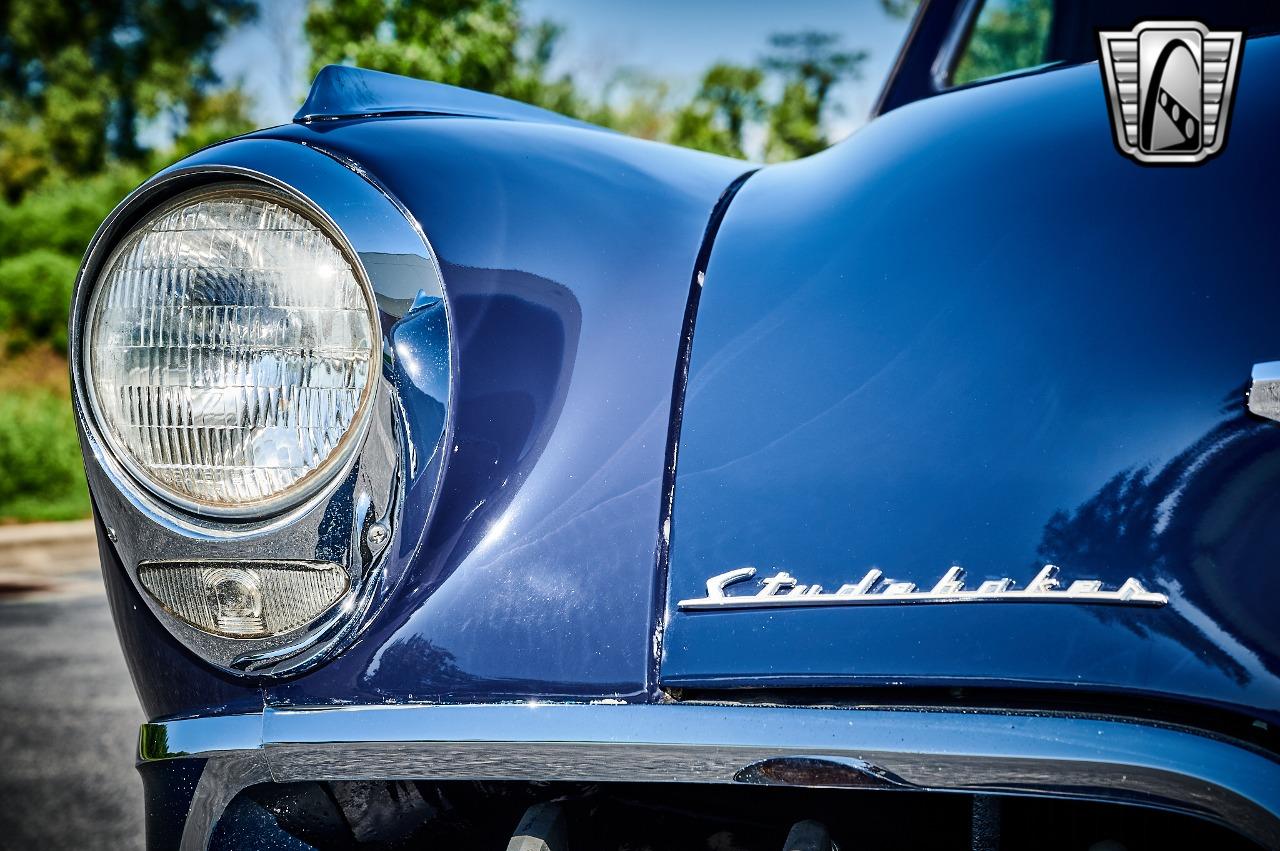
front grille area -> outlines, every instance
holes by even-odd
[[[1042,851],[1164,851],[1171,848],[1253,849],[1257,847],[1225,828],[1191,817],[1136,807],[1056,799],[912,792],[661,783],[597,784],[493,782],[343,781],[259,785],[243,791],[225,812],[214,832],[211,849],[318,849],[486,849],[528,851],[847,851],[1036,849]]]

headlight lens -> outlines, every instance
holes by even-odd
[[[330,235],[283,197],[253,187],[198,191],[179,198],[140,223],[123,241],[102,269],[88,311],[85,353],[90,399],[99,427],[123,464],[154,491],[191,511],[227,514],[263,512],[295,500],[322,484],[325,476],[345,456],[374,386],[376,329],[373,309],[357,265]]]

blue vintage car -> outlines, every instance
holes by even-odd
[[[830,849],[1131,849],[1280,847],[1280,170],[1280,45],[1241,3],[1179,11],[1154,72],[1138,3],[1057,5],[1033,66],[961,85],[955,71],[985,24],[983,2],[924,2],[871,122],[842,145],[799,162],[766,167],[636,140],[492,96],[351,68],[325,68],[294,122],[207,148],[148,180],[105,221],[85,258],[70,325],[75,395],[110,604],[146,717],[139,749],[151,848]]]

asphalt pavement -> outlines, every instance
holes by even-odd
[[[134,767],[138,725],[144,720],[116,638],[98,570],[84,567],[61,574],[56,581],[34,591],[0,593],[0,849],[141,849],[143,845],[142,785]]]

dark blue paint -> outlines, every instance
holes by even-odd
[[[1245,414],[1244,393],[1253,363],[1280,358],[1280,291],[1276,275],[1276,147],[1280,132],[1273,82],[1280,73],[1280,38],[1248,41],[1227,150],[1216,160],[1196,168],[1146,169],[1116,154],[1096,64],[956,92],[894,110],[827,153],[753,175],[730,207],[714,248],[698,315],[679,460],[662,682],[669,686],[888,684],[1070,687],[1197,700],[1280,720],[1280,570],[1280,426]],[[832,588],[877,566],[896,579],[931,585],[952,563],[966,567],[971,581],[1008,576],[1024,582],[1049,561],[1070,578],[1099,578],[1113,586],[1131,574],[1171,595],[1169,607],[1148,609],[1019,604],[676,613],[672,601],[700,595],[706,577],[746,563]]]
[[[190,758],[138,763],[137,767],[143,784],[145,805],[145,831],[147,848],[151,851],[166,851],[179,847],[184,826],[199,780],[208,761],[202,758]]]
[[[177,717],[198,714],[235,714],[261,711],[264,705],[261,689],[254,683],[232,677],[212,669],[183,646],[156,621],[124,571],[114,549],[107,541],[101,523],[97,522],[99,560],[118,638],[143,712],[150,719]]]
[[[750,176],[720,221],[700,298],[681,433],[669,575],[660,533],[673,384],[691,281],[717,201],[746,165],[535,119],[364,117],[277,128],[203,151],[187,163],[248,165],[286,181],[353,169],[404,205],[429,238],[443,270],[445,292],[421,288],[429,258],[378,245],[362,261],[403,266],[402,287],[381,293],[385,376],[396,390],[404,488],[386,570],[386,592],[353,642],[320,668],[287,680],[257,681],[218,674],[179,645],[148,613],[106,545],[103,568],[124,651],[148,717],[225,715],[281,706],[611,697],[653,702],[657,589],[669,585],[660,679],[665,687],[969,686],[1073,690],[1080,706],[1092,695],[1168,698],[1280,722],[1279,572],[1280,426],[1247,416],[1242,397],[1252,363],[1278,359],[1274,151],[1280,132],[1270,81],[1280,73],[1280,38],[1248,42],[1228,149],[1197,169],[1143,169],[1115,153],[1096,66],[1069,68],[959,91],[893,110],[830,152]],[[1161,610],[1018,604],[676,613],[673,600],[700,595],[707,576],[748,563],[833,587],[878,566],[894,578],[927,584],[958,563],[976,580],[1009,576],[1024,582],[1045,562],[1113,586],[1132,574],[1172,598]],[[173,760],[144,768],[154,847],[173,845],[203,761]],[[441,354],[452,348],[452,411]],[[355,204],[335,188],[318,203]],[[1071,730],[1096,724],[1087,717],[1060,719]],[[452,439],[434,442],[448,418]]]
[[[350,650],[310,675],[266,687],[269,704],[493,699],[498,697],[644,695],[649,687],[658,521],[672,377],[693,264],[709,216],[719,194],[745,167],[739,163],[596,131],[510,121],[383,118],[313,123],[259,134],[318,147],[365,170],[411,210],[440,258],[456,352],[455,436],[428,529],[429,502],[409,486],[395,568],[405,570],[405,582]],[[420,332],[412,313],[390,329],[397,367],[408,384],[402,397],[417,418],[410,354]]]
[[[276,851],[317,851],[316,846],[292,834],[281,825],[280,814],[272,808],[259,802],[250,791],[236,796],[221,816],[209,840],[208,851],[237,851],[248,848]],[[313,807],[304,812],[288,811],[292,825],[308,826],[310,820],[315,819],[320,829],[331,828],[332,822],[340,819],[335,806],[318,787],[313,787],[310,799],[304,801]],[[313,806],[317,798],[324,808]]]

